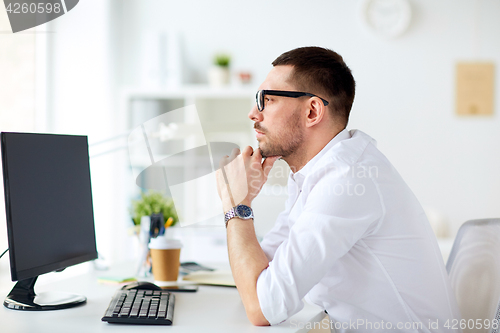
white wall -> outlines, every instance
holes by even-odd
[[[478,118],[458,117],[454,114],[454,66],[457,61],[470,60],[488,60],[496,63],[496,78],[500,67],[500,2],[493,0],[431,0],[411,1],[413,16],[411,27],[405,35],[393,40],[377,39],[362,28],[358,12],[360,1],[269,1],[259,0],[240,2],[225,0],[197,1],[127,0],[119,3],[121,23],[120,79],[123,86],[136,84],[139,77],[140,49],[137,48],[144,33],[150,31],[177,31],[182,37],[185,63],[189,69],[185,76],[187,82],[203,81],[213,53],[222,50],[228,51],[233,55],[234,63],[233,69],[250,69],[254,72],[257,84],[261,82],[271,67],[270,62],[283,52],[295,47],[313,45],[328,47],[340,53],[351,68],[357,83],[357,92],[349,127],[361,129],[377,139],[380,148],[395,165],[425,207],[444,215],[452,224],[453,232],[467,219],[500,216],[500,161],[499,84],[495,89],[495,116]]]

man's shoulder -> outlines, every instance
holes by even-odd
[[[399,180],[400,178],[399,174],[383,153],[379,151],[376,145],[376,141],[370,136],[359,130],[350,130],[350,137],[339,142],[330,148],[328,152],[314,166],[311,171],[307,180],[309,186],[321,184],[325,186],[332,183],[347,183],[351,184],[375,182],[382,176],[388,179]]]
[[[376,140],[367,134],[359,130],[350,130],[349,132],[350,136],[331,147],[319,163],[315,167],[316,171],[322,168],[327,168],[332,166],[332,163],[340,167],[344,166],[348,167],[353,165],[366,163],[369,159],[372,163],[379,159],[385,161],[385,156],[376,148],[377,144]]]

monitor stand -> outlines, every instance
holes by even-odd
[[[4,301],[4,306],[10,309],[20,310],[35,311],[56,310],[74,307],[86,303],[86,297],[81,295],[77,295],[55,292],[40,293],[39,295],[35,294],[34,287],[38,276],[36,277],[18,281]]]

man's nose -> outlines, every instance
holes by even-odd
[[[251,109],[248,115],[249,119],[250,119],[255,122],[259,122],[262,121],[263,115],[262,117],[262,113],[258,111],[258,109],[256,105],[254,105]]]

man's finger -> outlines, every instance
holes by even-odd
[[[226,155],[220,159],[219,164],[219,168],[222,168],[229,163],[229,156]]]
[[[246,146],[243,150],[242,154],[248,156],[252,156],[254,152],[252,147],[250,146]]]
[[[262,165],[263,167],[263,171],[266,178],[267,178],[268,175],[274,164],[281,156],[273,156],[271,157],[267,157],[263,163]]]
[[[238,148],[234,148],[231,153],[230,158],[233,157],[233,158],[240,154],[240,149]]]
[[[253,153],[252,157],[254,157],[254,159],[258,160],[259,164],[262,163],[262,154],[260,148],[256,149],[255,150]]]
[[[233,161],[239,154],[240,156],[240,149],[238,148],[234,148],[231,152],[231,153],[227,161],[227,163],[229,163]]]

